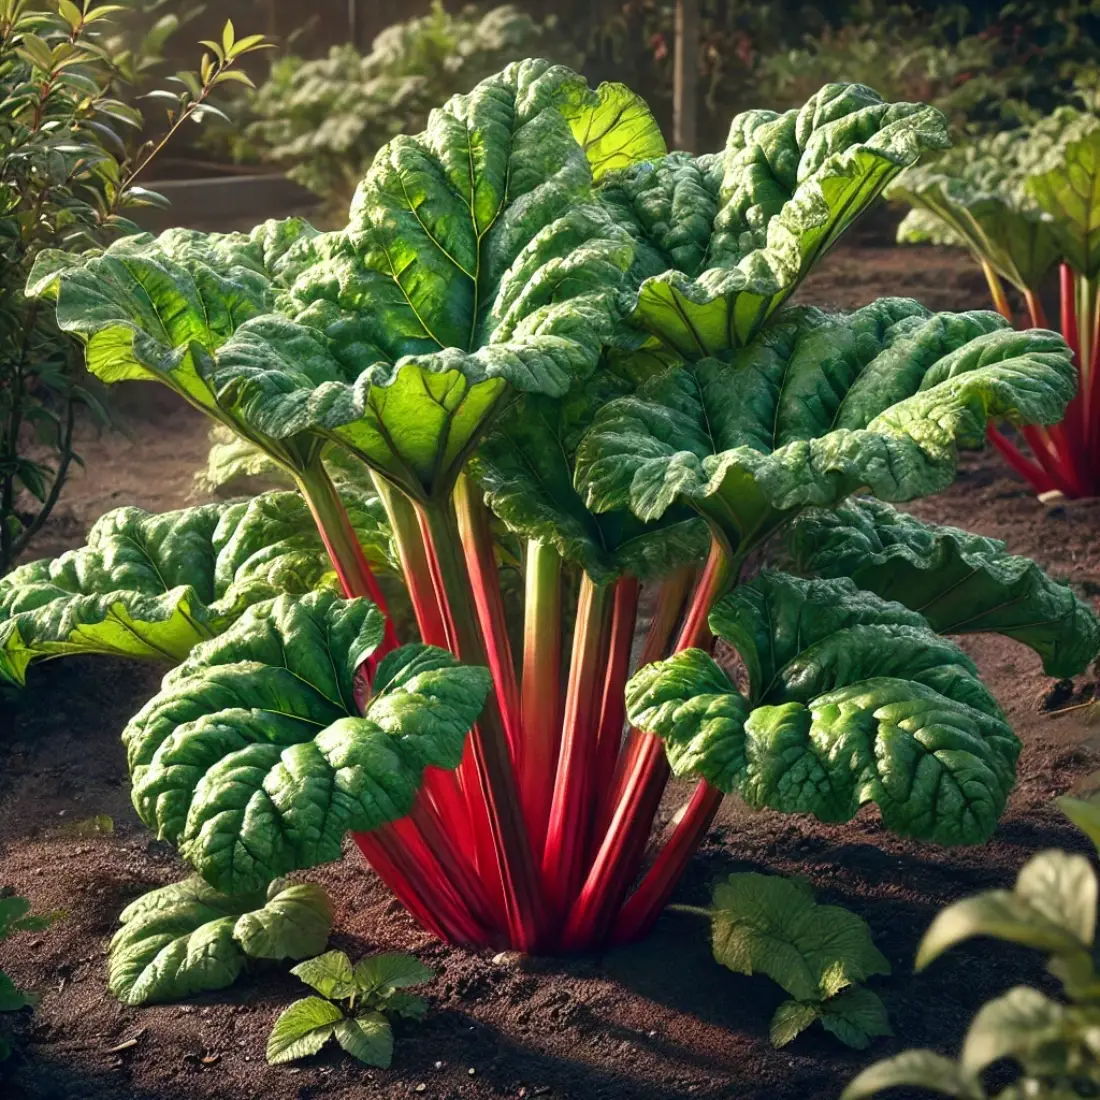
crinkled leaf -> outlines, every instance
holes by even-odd
[[[592,199],[592,170],[558,106],[575,95],[579,78],[569,70],[539,60],[511,66],[433,112],[424,134],[398,137],[380,151],[355,196],[348,228],[331,239],[326,256],[301,275],[275,314],[243,325],[217,354],[212,376],[222,404],[259,432],[282,440],[306,431],[336,438],[412,495],[445,493],[491,418],[518,392],[561,395],[593,369],[611,329],[615,298],[634,251],[629,235]]]
[[[267,895],[224,895],[197,877],[150,892],[126,908],[120,916],[122,927],[112,940],[109,964],[109,990],[124,1004],[163,1003],[231,985],[242,971],[247,957],[276,959],[308,957],[325,947],[332,924],[332,907],[323,889],[311,884],[284,886],[275,883]]]
[[[289,1062],[318,1053],[335,1033],[335,1029],[345,1018],[340,1008],[330,1002],[317,997],[307,997],[293,1004],[279,1016],[268,1039],[266,1057],[269,1064],[279,1064]]]
[[[957,902],[938,914],[922,940],[916,961],[917,970],[925,967],[950,948],[974,936],[987,935],[1039,949],[1051,954],[1075,955],[1089,948],[1094,938],[1097,902],[1097,879],[1086,857],[1052,849],[1033,857],[1021,871],[1013,891],[993,890]]]
[[[875,946],[865,921],[844,908],[819,904],[803,885],[778,876],[748,872],[731,875],[715,887],[712,909],[712,945],[716,961],[740,974],[764,973],[799,1001],[823,1000],[823,983],[836,983],[834,971],[841,967],[847,983],[890,972],[889,964]]]
[[[562,400],[527,397],[497,421],[476,454],[470,468],[485,491],[488,506],[520,537],[551,543],[564,559],[581,565],[596,583],[607,583],[624,573],[642,578],[667,575],[675,566],[704,558],[710,540],[704,524],[687,508],[674,509],[659,522],[645,524],[624,508],[598,515],[589,510],[574,486],[574,465],[577,445],[603,401],[630,390],[627,383],[603,369],[586,385],[577,388]]]
[[[574,137],[585,152],[595,180],[599,181],[610,172],[626,169],[642,161],[652,161],[665,155],[667,150],[660,128],[649,107],[643,99],[621,83],[602,83],[594,92],[588,91],[574,103],[563,104],[560,109],[568,120]]]
[[[892,1035],[886,1008],[880,997],[874,991],[861,987],[853,987],[844,990],[822,1004],[821,1022],[823,1027],[846,1045],[858,1050],[866,1049],[873,1038]]]
[[[954,478],[958,447],[981,447],[989,418],[1025,423],[1057,422],[1077,385],[1068,347],[1057,334],[1040,330],[1014,331],[1000,315],[984,312],[933,315],[910,299],[883,299],[849,314],[828,314],[810,307],[789,309],[727,363],[712,359],[670,370],[641,385],[636,395],[611,401],[600,410],[577,452],[577,486],[596,512],[629,506],[640,519],[654,521],[678,501],[696,507],[734,546],[759,537],[802,507],[834,505],[861,489],[885,500],[908,500],[946,488]]]
[[[750,806],[813,814],[824,821],[849,820],[867,801],[878,804],[885,825],[894,832],[949,844],[981,842],[992,833],[1014,781],[1018,742],[967,656],[950,641],[933,633],[916,613],[857,589],[849,580],[808,581],[765,572],[718,603],[711,613],[710,628],[737,650],[750,674],[749,697],[738,691],[723,670],[702,650],[687,650],[641,669],[627,685],[627,710],[633,725],[662,737],[675,774],[701,777],[728,793],[736,790]]]
[[[984,1004],[973,1020],[968,1030],[960,1061],[964,1070],[975,1075],[979,1074],[995,1061],[1011,1056],[1027,1067],[1033,1053],[1052,1041],[1056,1042],[1065,1035],[1066,1007],[1031,987],[1018,986],[1007,993]]]
[[[244,322],[269,312],[286,286],[324,250],[316,231],[300,218],[264,222],[249,234],[209,234],[175,228],[155,238],[147,234],[123,237],[104,251],[66,257],[44,252],[31,274],[27,293],[55,301],[58,326],[84,341],[90,372],[108,382],[135,379],[159,380],[217,419],[232,425],[234,418],[220,405],[209,376],[212,356]],[[288,446],[276,447],[287,458]]]
[[[334,950],[307,960],[292,969],[292,973],[323,996],[332,1000],[341,1000],[349,998],[356,994],[358,990],[348,956],[342,951]]]
[[[369,1012],[352,1019],[345,1019],[336,1025],[335,1036],[341,1047],[348,1053],[364,1064],[388,1069],[392,1061],[393,1045],[392,1029],[386,1017],[378,1012]]]
[[[329,559],[306,504],[296,492],[273,492],[245,502],[206,505],[158,515],[127,506],[104,515],[90,530],[87,545],[58,557],[21,566],[0,580],[0,679],[22,684],[31,661],[77,653],[103,653],[178,662],[200,641],[221,633],[251,605],[282,593],[301,594],[334,584]],[[373,564],[384,566],[380,554],[389,547],[389,530],[379,509],[370,501],[349,499],[349,513]]]
[[[1064,678],[1082,673],[1100,649],[1100,625],[1094,612],[1065,585],[1054,581],[1030,559],[1006,553],[1005,543],[950,527],[929,524],[874,499],[853,499],[835,510],[811,509],[796,517],[788,532],[788,544],[799,570],[827,577],[851,577],[858,586],[918,611],[937,632],[949,634],[992,632],[1015,638],[1041,654],[1047,674]]]
[[[279,875],[339,858],[345,831],[368,831],[408,814],[426,767],[456,768],[460,761],[468,732],[481,711],[490,684],[486,670],[459,666],[447,652],[412,644],[388,654],[375,670],[374,695],[363,717],[355,704],[355,671],[382,639],[382,616],[365,600],[344,601],[327,592],[292,600],[285,597],[253,607],[224,634],[194,649],[185,663],[167,675],[161,692],[133,719],[124,732],[133,783],[133,800],[141,818],[162,838],[174,843],[199,873],[219,888],[235,891],[256,890]]]
[[[841,1096],[841,1100],[862,1100],[893,1088],[910,1086],[930,1090],[960,1100],[985,1100],[986,1095],[979,1080],[966,1072],[962,1067],[949,1059],[930,1050],[910,1050],[890,1059],[882,1061],[861,1072],[847,1087]]]
[[[355,967],[354,978],[357,989],[365,995],[383,995],[394,990],[422,984],[434,978],[436,973],[411,955],[400,953],[383,953],[360,961]]]
[[[786,1045],[814,1023],[820,1016],[820,1004],[802,1002],[791,999],[780,1004],[773,1015],[769,1029],[770,1040],[773,1047],[777,1049]]]
[[[1061,140],[1052,148],[1027,181],[1027,189],[1041,209],[1051,217],[1050,230],[1068,264],[1079,273],[1092,279],[1100,270],[1100,121],[1094,115],[1084,114],[1065,130]]]
[[[694,159],[677,153],[663,162],[644,163],[609,179],[602,198],[640,244],[634,272],[642,285],[629,304],[631,322],[651,335],[652,342],[692,361],[745,344],[792,292],[818,258],[901,170],[915,162],[923,152],[947,146],[946,120],[935,108],[913,104],[886,104],[871,89],[856,84],[828,84],[799,109],[779,114],[755,109],[734,118],[724,155]]]

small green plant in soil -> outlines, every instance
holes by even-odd
[[[353,966],[345,952],[332,951],[296,966],[291,972],[321,995],[302,998],[283,1012],[275,1023],[267,1045],[267,1061],[272,1064],[285,1063],[318,1053],[333,1037],[346,1052],[367,1065],[387,1068],[391,1063],[394,1045],[391,1021],[395,1017],[421,1020],[428,1008],[424,997],[406,992],[409,988],[422,985],[434,978],[436,973],[409,955],[395,953],[379,954],[362,960]]]
[[[41,931],[49,927],[60,914],[30,915],[31,905],[27,899],[0,892],[0,943],[17,933],[24,932]],[[19,989],[7,974],[0,970],[0,1012],[14,1012],[33,1005],[37,1002],[34,995]],[[12,1052],[11,1036],[5,1031],[0,1029],[0,1061],[6,1059]]]
[[[236,39],[230,22],[220,42],[209,42],[198,71],[177,73],[175,90],[156,89],[147,97],[168,107],[165,133],[144,143],[136,140],[146,120],[132,104],[124,101],[126,57],[111,52],[115,23],[126,15],[124,6],[67,0],[0,0],[0,576],[7,572],[30,545],[55,506],[72,465],[80,461],[73,442],[78,409],[84,406],[102,421],[107,415],[85,372],[78,344],[60,331],[52,312],[26,293],[27,276],[42,254],[51,253],[54,264],[137,231],[130,217],[138,208],[166,201],[138,183],[156,156],[186,123],[220,111],[210,100],[215,91],[249,79],[236,67],[242,57],[265,46],[260,35]]]
[[[874,1037],[892,1034],[884,1005],[878,995],[861,984],[871,976],[891,973],[889,963],[875,946],[867,923],[847,909],[818,903],[806,881],[746,871],[733,874],[715,886],[712,906],[703,908],[681,905],[671,906],[675,911],[706,916],[712,923],[712,947],[716,961],[738,974],[764,973],[791,996],[778,1007],[770,1024],[772,1046],[783,1047],[816,1021],[846,1045],[863,1050]]]
[[[951,151],[934,163],[907,171],[891,188],[890,195],[914,207],[899,228],[898,240],[907,243],[933,243],[967,248],[982,267],[996,308],[1011,322],[1017,319],[1004,289],[1006,281],[1020,292],[1026,305],[1026,324],[1042,329],[1050,327],[1039,295],[1046,277],[1056,265],[1060,275],[1062,333],[1072,350],[1080,384],[1061,421],[1048,427],[1021,425],[1016,441],[992,424],[988,436],[1009,463],[1039,494],[1057,492],[1068,497],[1089,497],[1100,491],[1100,251],[1093,231],[1100,209],[1100,116],[1068,105],[1026,127],[985,138]]]
[[[1100,979],[1095,964],[1098,881],[1095,869],[1085,856],[1051,849],[1035,856],[1021,869],[1013,890],[992,890],[957,902],[938,914],[920,944],[916,961],[918,973],[954,946],[974,937],[987,936],[1036,949],[1048,957],[1047,969],[1061,982],[1062,998],[1057,1000],[1034,988],[1021,985],[985,1004],[972,1021],[957,1061],[928,1050],[911,1050],[865,1069],[844,1091],[842,1100],[860,1100],[897,1087],[913,1087],[964,1100],[1011,1100],[1083,1097],[1100,1095]],[[1061,810],[1100,846],[1100,800],[1058,799]],[[1013,1063],[1017,1076],[1001,1090],[990,1092],[982,1076],[989,1067],[1004,1060]]]
[[[716,154],[669,153],[646,102],[622,85],[592,87],[563,65],[518,61],[431,112],[425,132],[393,137],[362,178],[344,230],[321,234],[300,219],[265,223],[249,234],[168,233],[128,238],[76,259],[44,253],[30,282],[103,380],[156,380],[271,459],[317,526],[291,541],[328,552],[342,595],[324,578],[238,602],[238,564],[282,559],[289,505],[223,542],[213,515],[184,538],[110,540],[95,576],[46,564],[7,594],[22,662],[100,645],[117,607],[133,637],[151,637],[177,666],[123,732],[137,813],[219,893],[258,895],[273,879],[342,857],[346,832],[423,927],[449,942],[527,951],[578,952],[644,935],[659,915],[728,792],[758,807],[844,822],[873,802],[890,831],[934,843],[980,843],[993,832],[1014,781],[1019,742],[971,660],[944,632],[1000,631],[1033,648],[1053,676],[1080,673],[1100,649],[1100,624],[1073,592],[996,544],[903,517],[891,506],[950,486],[961,449],[982,447],[989,419],[1048,424],[1061,418],[1076,384],[1070,349],[1055,332],[1016,331],[996,312],[932,313],[911,300],[885,299],[846,314],[788,304],[807,272],[895,176],[947,141],[943,115],[921,104],[888,103],[864,85],[828,84],[796,111],[743,113]],[[337,448],[371,480],[417,628],[400,638],[331,461]],[[673,772],[696,786],[651,867],[644,862],[660,799]],[[753,571],[765,543],[798,537],[800,574]],[[710,655],[719,636],[737,652],[747,674],[735,683]],[[889,590],[892,571],[871,566],[892,557],[920,582]],[[506,601],[502,575],[520,562],[524,600]],[[653,610],[636,665],[633,648],[641,607]],[[516,552],[502,561],[502,527]],[[191,587],[206,612],[191,616]]]

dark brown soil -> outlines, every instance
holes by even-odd
[[[767,1023],[782,994],[768,980],[735,976],[711,961],[705,930],[694,918],[668,913],[647,942],[584,960],[517,960],[443,947],[417,928],[351,850],[345,861],[310,875],[329,889],[337,903],[336,945],[356,955],[382,948],[412,950],[441,973],[431,990],[432,1011],[422,1024],[400,1025],[393,1069],[371,1072],[334,1051],[290,1068],[268,1068],[262,1054],[274,1016],[304,989],[279,966],[242,980],[233,990],[175,1006],[123,1009],[105,993],[105,948],[121,908],[136,896],[182,875],[173,851],[152,839],[131,810],[119,729],[156,687],[161,670],[102,659],[65,660],[34,669],[29,692],[0,716],[0,882],[31,898],[38,909],[65,908],[69,915],[44,934],[19,936],[0,947],[0,963],[21,984],[41,993],[41,1006],[18,1021],[18,1052],[0,1071],[2,1100],[352,1100],[361,1096],[463,1098],[552,1096],[556,1100],[811,1100],[834,1097],[861,1066],[908,1045],[955,1051],[966,1023],[980,1003],[1019,981],[1044,982],[1040,963],[1025,951],[985,943],[961,949],[916,978],[910,972],[916,944],[939,906],[978,889],[1008,885],[1025,859],[1042,847],[1087,847],[1050,804],[1099,763],[1077,711],[1054,718],[1039,706],[1052,687],[1032,653],[1003,639],[977,638],[966,642],[1023,740],[1019,782],[994,841],[980,848],[951,850],[902,842],[885,834],[872,811],[839,828],[726,804],[677,899],[702,904],[714,879],[735,869],[754,869],[807,875],[825,901],[851,906],[868,920],[895,973],[877,982],[899,1037],[858,1054],[814,1030],[779,1052],[768,1046]],[[184,503],[205,449],[205,425],[197,415],[145,390],[122,401],[134,442],[114,436],[86,440],[87,474],[74,479],[40,550],[51,553],[78,542],[83,528],[102,510],[125,502],[164,508]],[[922,515],[1000,537],[1090,593],[1100,590],[1099,505],[1044,508],[989,455],[968,462],[953,490],[914,508]],[[807,285],[801,300],[853,307],[881,294],[911,294],[938,308],[985,308],[981,278],[965,260],[940,251],[838,250]],[[117,824],[113,835],[83,839],[65,835],[65,824],[107,813]]]

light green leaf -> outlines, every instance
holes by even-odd
[[[873,1038],[892,1035],[885,1005],[877,994],[863,987],[851,987],[824,1002],[821,1017],[822,1026],[848,1046],[858,1050],[866,1049]]]
[[[87,545],[56,558],[23,565],[0,580],[0,679],[22,685],[31,662],[76,653],[96,653],[179,662],[199,642],[221,633],[251,605],[283,593],[302,594],[335,584],[328,556],[304,500],[294,492],[273,492],[245,502],[206,505],[158,515],[130,507],[107,513],[90,530]],[[350,512],[368,547],[388,541],[388,529],[367,504],[353,505]]]
[[[269,1064],[282,1064],[318,1053],[329,1039],[334,1036],[336,1026],[344,1020],[344,1014],[335,1004],[317,997],[307,997],[293,1004],[280,1015],[273,1028],[267,1044],[266,1057]]]
[[[1004,543],[955,528],[929,524],[871,498],[854,498],[835,510],[811,509],[794,518],[786,539],[798,570],[827,577],[851,577],[859,587],[918,611],[939,634],[994,632],[1017,639],[1042,655],[1047,675],[1066,677],[1082,673],[1100,649],[1100,623],[1091,608],[1076,596],[1068,586],[1054,581],[1030,559],[1007,554]]]
[[[325,947],[332,923],[332,907],[322,889],[309,883],[290,886],[273,885],[267,896],[221,894],[196,876],[179,883],[150,892],[126,908],[120,916],[122,927],[112,939],[108,971],[110,992],[125,1004],[163,1003],[231,985],[243,970],[247,957],[275,959],[308,957]]]
[[[486,670],[460,666],[444,651],[416,644],[388,654],[375,671],[374,696],[362,717],[355,702],[355,672],[382,639],[382,616],[365,600],[342,601],[328,592],[293,600],[285,597],[253,607],[224,634],[196,648],[123,732],[133,781],[133,799],[140,816],[160,837],[178,845],[182,855],[213,885],[232,891],[257,890],[282,874],[339,858],[345,831],[368,831],[408,814],[426,767],[456,768],[468,733],[480,712],[490,685]]]
[[[362,960],[354,968],[354,982],[359,992],[367,996],[377,994],[384,995],[390,991],[422,984],[435,978],[435,972],[421,963],[415,957],[400,953],[384,953]]]
[[[902,169],[914,163],[923,152],[947,146],[946,120],[935,108],[912,104],[887,104],[871,89],[856,84],[828,84],[799,109],[786,112],[750,111],[734,118],[724,155],[693,159],[681,153],[653,164],[643,163],[611,179],[601,197],[640,243],[634,273],[641,286],[629,304],[631,322],[652,336],[650,342],[692,362],[748,343],[771,314],[786,300],[817,259]]]
[[[563,105],[560,109],[569,122],[574,137],[585,152],[595,180],[599,181],[612,172],[626,169],[642,161],[652,161],[665,155],[667,151],[659,126],[645,101],[622,83],[603,83],[596,90],[581,96],[575,104]]]
[[[782,986],[795,1000],[820,1001],[826,976],[835,985],[835,975],[828,973],[841,966],[849,983],[891,971],[888,962],[873,944],[868,926],[860,917],[843,908],[818,904],[803,886],[778,876],[750,872],[731,875],[715,887],[712,914],[712,943],[716,961],[736,972],[746,974],[763,973]]]
[[[349,958],[343,951],[334,950],[307,960],[292,969],[292,973],[323,996],[332,1000],[343,1000],[351,997],[358,992]]]
[[[1079,799],[1067,796],[1056,799],[1056,804],[1069,820],[1087,836],[1100,852],[1100,802],[1092,799]]]
[[[1078,273],[1093,279],[1100,271],[1100,122],[1093,114],[1082,114],[1065,131],[1027,180],[1027,190],[1041,209],[1051,217],[1050,230],[1068,264]]]
[[[922,940],[915,965],[919,971],[953,946],[975,936],[986,935],[1018,943],[1057,955],[1078,955],[1093,944],[1097,899],[1097,881],[1089,863],[1083,856],[1052,850],[1033,857],[1020,873],[1014,891],[992,890],[960,901],[939,912]]]
[[[805,1003],[794,1000],[788,1000],[779,1005],[772,1018],[769,1031],[772,1046],[777,1049],[786,1045],[814,1023],[820,1016],[820,1005],[813,1003]]]
[[[750,675],[747,699],[705,652],[690,649],[640,670],[627,685],[627,712],[633,724],[662,738],[674,773],[701,777],[724,791],[737,791],[750,806],[812,814],[824,821],[846,821],[866,802],[877,802],[887,829],[945,844],[979,843],[992,833],[1014,780],[1019,744],[970,660],[956,645],[934,634],[916,613],[857,589],[849,580],[809,581],[767,571],[714,606],[710,629],[736,649]]]
[[[930,1090],[960,1100],[985,1100],[986,1096],[979,1080],[973,1077],[954,1062],[930,1050],[910,1050],[890,1059],[882,1061],[861,1072],[847,1087],[841,1095],[841,1100],[862,1100],[893,1088],[910,1086]]]
[[[1066,1008],[1033,988],[1025,986],[1017,986],[1004,995],[987,1002],[974,1018],[967,1033],[960,1061],[964,1070],[976,1076],[1000,1058],[1011,1057],[1026,1066],[1030,1060],[1032,1052],[1051,1042],[1056,1042],[1065,1035]]]
[[[343,1049],[364,1064],[388,1069],[392,1061],[393,1045],[392,1029],[385,1016],[378,1012],[369,1012],[352,1019],[345,1019],[336,1026],[335,1037]]]
[[[729,363],[713,359],[670,370],[641,385],[636,396],[611,401],[601,409],[577,453],[577,485],[589,506],[597,511],[628,507],[641,519],[653,522],[679,501],[697,509],[736,548],[744,550],[805,506],[833,506],[859,490],[897,502],[945,489],[954,479],[958,449],[982,447],[988,418],[1027,424],[1059,421],[1077,383],[1069,351],[1059,335],[1039,330],[1016,332],[996,313],[932,314],[910,299],[883,299],[849,314],[830,315],[809,307],[786,310],[748,346],[733,353]]]

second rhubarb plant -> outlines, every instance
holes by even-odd
[[[984,584],[964,588],[986,615],[923,618],[924,604],[951,603],[958,578],[920,542],[955,536],[922,526],[908,552],[923,581],[919,606],[886,601],[858,569],[843,581],[747,575],[751,552],[798,521],[804,559],[842,537],[820,518],[859,490],[896,502],[946,488],[960,447],[981,445],[989,416],[1027,424],[1056,422],[1074,391],[1069,349],[1053,332],[1016,333],[995,313],[932,315],[914,302],[889,300],[844,316],[784,304],[812,265],[897,172],[945,141],[943,118],[926,106],[886,103],[864,86],[830,84],[798,111],[739,115],[717,155],[656,154],[660,136],[645,104],[619,85],[592,90],[572,71],[537,60],[518,63],[433,112],[427,131],[386,145],[359,187],[345,230],[320,235],[301,222],[270,224],[247,236],[180,233],[132,239],[77,261],[44,261],[31,289],[55,301],[59,324],[86,342],[89,367],[103,379],[158,379],[277,463],[307,501],[348,600],[320,591],[259,602],[189,655],[125,732],[138,813],[221,892],[256,892],[272,879],[338,857],[346,831],[417,920],[449,941],[541,952],[586,950],[642,933],[659,913],[727,790],[779,810],[843,820],[871,800],[895,832],[939,842],[974,843],[990,834],[1013,782],[1016,740],[967,657],[936,630],[1002,629],[1039,650],[1059,676],[1084,668],[1100,644],[1095,618],[1068,590],[1034,571],[1022,600],[1040,628],[998,613],[1011,570],[994,551]],[[401,647],[345,507],[320,458],[336,447],[364,465],[384,506],[420,639]],[[647,853],[670,769],[701,781],[648,871]],[[501,591],[500,524],[520,543],[525,585],[521,623]],[[740,654],[748,679],[736,682],[710,658],[716,633]],[[866,519],[885,530],[890,511]]]

